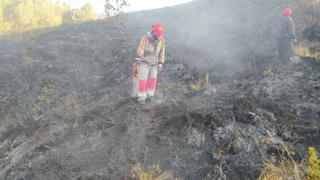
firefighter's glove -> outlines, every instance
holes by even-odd
[[[160,73],[163,69],[163,64],[159,63],[161,64],[158,64],[158,70]]]

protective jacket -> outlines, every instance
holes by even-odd
[[[282,38],[287,38],[291,40],[296,39],[295,27],[294,22],[291,16],[284,16],[282,17],[281,28],[281,34]]]
[[[163,64],[164,64],[165,58],[165,39],[162,37],[161,37],[157,40],[153,39],[150,31],[149,33],[141,38],[139,46],[137,50],[137,56],[140,57],[141,61],[146,63],[150,65]]]

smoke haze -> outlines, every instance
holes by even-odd
[[[172,58],[181,60],[201,69],[206,68],[210,65],[221,65],[230,67],[239,68],[243,66],[243,60],[247,59],[251,56],[272,56],[276,55],[278,24],[281,13],[281,9],[286,6],[286,1],[271,0],[267,1],[245,0],[199,0],[191,3],[175,7],[157,10],[134,13],[129,15],[129,20],[131,28],[135,28],[139,27],[140,32],[134,32],[138,36],[143,35],[154,22],[163,22],[166,32],[167,52]]]

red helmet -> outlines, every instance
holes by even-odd
[[[285,16],[291,16],[292,14],[292,9],[290,8],[285,8],[284,10],[283,8],[282,14]]]
[[[152,27],[152,33],[157,36],[160,37],[164,36],[163,35],[164,29],[162,24],[153,24]]]

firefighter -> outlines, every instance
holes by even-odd
[[[294,22],[291,16],[292,14],[292,9],[290,8],[284,8],[282,12],[283,16],[281,20],[280,38],[279,47],[279,58],[286,63],[294,57],[294,48],[293,46],[296,41],[296,37],[295,28]]]
[[[141,38],[139,46],[136,53],[137,55],[136,62],[134,63],[132,68],[133,84],[132,92],[131,96],[136,98],[140,104],[145,104],[146,99],[148,98],[151,100],[155,94],[157,83],[157,74],[163,70],[164,63],[165,59],[165,40],[163,36],[164,30],[163,26],[160,24],[153,24],[150,32],[149,32]]]

